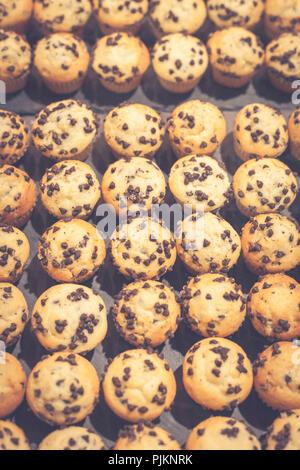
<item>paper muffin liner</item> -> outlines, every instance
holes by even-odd
[[[162,87],[168,91],[172,92],[173,93],[185,93],[190,91],[194,89],[198,84],[199,83],[202,76],[191,80],[188,80],[180,82],[174,82],[166,80],[158,76],[157,77]]]
[[[224,75],[220,70],[212,65],[211,68],[213,77],[216,82],[224,86],[234,88],[238,88],[242,87],[246,85],[250,82],[254,75],[254,73],[249,74],[240,76],[241,77],[236,77],[228,75]]]
[[[85,79],[86,74],[82,77],[73,79],[68,81],[62,82],[49,79],[42,76],[42,79],[45,84],[46,87],[53,92],[59,94],[65,94],[72,93],[78,90],[82,85]]]
[[[29,74],[29,69],[26,73],[22,74],[22,76],[17,78],[13,78],[8,80],[3,80],[5,84],[6,88],[6,93],[14,93],[21,90],[21,89],[25,88],[26,85],[28,80]]]
[[[274,87],[282,91],[288,93],[292,93],[296,89],[292,87],[292,82],[291,82],[275,72],[274,72],[269,68],[267,66],[267,73],[270,81]]]
[[[296,143],[291,140],[290,141],[290,152],[292,156],[296,159],[300,161],[300,148],[299,144]]]
[[[103,87],[115,93],[128,93],[134,90],[140,85],[143,76],[144,75],[140,74],[139,75],[135,77],[129,82],[122,83],[110,82],[105,80],[98,76],[98,78]]]
[[[141,28],[142,25],[144,20],[142,20],[138,22],[131,25],[117,27],[113,27],[101,21],[97,18],[97,22],[101,31],[103,35],[108,35],[113,33],[122,32],[130,33],[134,35],[138,35],[137,34]]]
[[[17,34],[24,35],[28,30],[28,29],[30,18],[27,20],[23,21],[19,21],[7,27],[5,27],[2,29],[9,31],[13,31],[17,33]]]

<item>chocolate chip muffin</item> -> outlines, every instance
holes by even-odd
[[[122,31],[129,32],[136,35],[140,29],[143,22],[144,18],[148,11],[149,4],[148,0],[134,0],[130,2],[126,0],[91,0],[94,8],[94,13],[103,34],[110,34],[114,32]]]
[[[265,439],[266,444],[265,449],[268,450],[281,450],[292,451],[300,449],[300,409],[296,409],[285,412],[281,412],[279,417],[276,418],[268,429]]]
[[[233,178],[233,189],[236,202],[238,209],[245,215],[249,217],[262,213],[271,212],[280,212],[288,208],[295,200],[298,190],[298,184],[295,176],[288,166],[277,159],[271,158],[259,158],[249,160],[242,164],[236,172]]]
[[[46,230],[39,242],[38,258],[43,268],[51,278],[59,282],[83,282],[89,279],[98,271],[104,260],[106,255],[106,250],[104,241],[94,225],[80,219],[73,219],[63,220],[59,221]]]
[[[13,413],[22,402],[24,397],[27,378],[21,362],[17,360],[14,356],[4,351],[4,357],[0,364],[0,418],[3,418]],[[1,446],[1,439],[0,444]]]
[[[215,26],[220,29],[224,28],[228,28],[232,26],[237,26],[252,30],[257,26],[260,21],[264,11],[264,0],[207,0],[207,6],[208,16]]]
[[[118,227],[112,235],[109,243],[109,247],[113,263],[122,274],[129,279],[138,280],[160,279],[168,271],[172,269],[176,259],[176,252],[174,239],[169,229],[154,219],[153,219],[144,216],[128,220],[128,223]]]
[[[129,104],[125,103],[111,110],[105,118],[104,127],[104,136],[106,141],[116,158],[127,157],[127,158],[136,157],[142,157],[153,158],[155,154],[161,146],[164,139],[165,131],[165,126],[159,114],[155,110],[148,106],[136,103]]]
[[[208,212],[222,207],[230,201],[232,197],[232,189],[228,174],[224,165],[211,156],[201,155],[197,154],[184,157],[180,159],[172,166],[169,177],[169,186],[172,193],[177,202],[183,206],[188,205],[192,206],[193,211],[201,210]]]
[[[293,86],[293,82],[298,80],[300,75],[300,65],[299,61],[300,47],[300,32],[298,33],[284,33],[279,38],[275,39],[269,43],[266,49],[266,63],[269,79],[274,87],[280,90],[291,94],[295,89]]]
[[[39,152],[46,157],[58,161],[68,159],[84,160],[88,157],[92,150],[93,143],[96,136],[99,124],[96,114],[85,104],[79,101],[70,99],[50,104],[40,112],[33,123],[32,132],[33,143]]]
[[[82,33],[87,22],[92,12],[92,8],[90,0],[47,0],[47,3],[43,0],[36,0],[34,3],[33,15],[44,35],[50,34],[54,32],[63,32]]]
[[[18,288],[11,284],[6,282],[0,282],[0,341],[3,341],[8,347],[14,344],[20,337],[25,327],[27,321],[29,317],[29,313],[27,303],[23,294]]]
[[[299,379],[300,367],[299,353],[300,353],[299,345],[295,342],[282,341],[273,344],[262,352],[255,361],[253,366],[254,378],[254,386],[259,396],[263,402],[274,409],[283,410],[290,410],[300,408],[300,383]]]
[[[197,86],[199,82],[206,70],[208,65],[208,56],[206,48],[201,40],[193,36],[180,33],[176,33],[165,36],[156,43],[152,51],[152,65],[160,83],[166,90],[177,93],[184,93],[190,91]]]
[[[32,13],[33,5],[33,0],[20,0],[12,2],[11,0],[1,0],[0,21],[0,28],[6,30],[12,30],[20,34],[24,34],[26,32],[29,21]]]
[[[300,285],[293,278],[281,273],[276,274],[270,274],[265,276],[257,282],[254,285],[250,291],[247,304],[247,312],[254,327],[261,335],[282,340],[289,340],[300,336]]]
[[[30,138],[28,128],[23,119],[18,114],[2,109],[0,112],[0,131],[1,135],[0,152],[0,161],[4,164],[14,164],[23,157],[28,147]]]
[[[0,281],[14,283],[20,279],[29,257],[30,251],[30,244],[25,234],[20,230],[18,228],[6,225],[0,225],[0,236],[1,240],[0,251]]]
[[[12,422],[3,419],[0,423],[0,450],[16,451],[20,451],[31,450],[27,439],[22,429]]]
[[[105,36],[98,40],[93,49],[92,67],[102,85],[109,90],[116,93],[128,93],[138,87],[144,74],[150,65],[150,55],[148,50],[144,43],[138,38],[129,33],[119,32]]]
[[[5,85],[5,89],[6,93],[14,93],[24,88],[25,87],[30,73],[32,57],[31,46],[22,36],[12,31],[5,31],[0,29],[0,79]]]
[[[211,66],[213,77],[216,82],[222,85],[232,88],[239,88],[248,84],[261,67],[264,62],[264,50],[262,44],[256,35],[244,28],[237,26],[233,26],[211,34],[208,40],[207,45]]]
[[[291,154],[295,159],[300,161],[300,109],[298,108],[293,111],[293,112],[290,116],[288,123],[288,129],[290,141],[289,149]]]
[[[94,367],[89,361],[78,354],[70,354],[66,352],[62,352],[45,357],[35,365],[28,378],[26,393],[27,402],[34,414],[40,419],[51,425],[65,426],[76,423],[81,421],[92,412],[99,399],[99,394],[100,382],[96,371]]]
[[[164,174],[154,162],[148,159],[143,159],[136,156],[131,158],[123,158],[110,165],[107,169],[102,180],[101,187],[104,201],[108,204],[112,205],[117,213],[129,210],[133,211],[141,206],[145,209],[149,211],[153,204],[159,205],[163,202],[166,191],[166,184]]]
[[[240,450],[260,450],[261,446],[252,429],[244,423],[235,419],[224,416],[213,416],[199,423],[191,432],[186,443],[186,450],[229,450],[233,451]]]
[[[47,290],[39,297],[34,306],[31,318],[31,324],[32,330],[43,347],[50,352],[57,351],[67,351],[77,353],[86,353],[94,349],[105,338],[107,330],[107,317],[106,308],[102,298],[97,292],[85,286],[81,286],[74,284],[62,284],[51,287]]]
[[[241,247],[240,237],[230,224],[219,216],[208,212],[204,214],[198,213],[186,217],[180,225],[179,232],[176,240],[177,254],[183,262],[187,270],[195,274],[211,272],[216,272],[227,273],[239,258]]]
[[[300,5],[298,1],[292,0],[266,0],[265,11],[265,31],[269,38],[273,38],[283,33],[290,32],[300,32]]]
[[[151,281],[138,281],[130,284],[123,288],[115,298],[115,302],[112,311],[114,322],[117,330],[127,341],[136,346],[150,346],[155,347],[165,342],[169,337],[173,336],[178,326],[181,317],[180,306],[172,289],[160,282]]]
[[[93,431],[80,426],[70,426],[66,428],[54,431],[46,436],[41,442],[38,447],[38,450],[45,451],[51,451],[55,450],[59,451],[66,450],[82,451],[87,450],[94,451],[105,450],[106,448],[100,436]]]
[[[214,337],[204,339],[193,345],[186,354],[183,364],[183,383],[187,393],[197,403],[207,408],[214,410],[231,410],[247,398],[252,388],[253,378],[251,364],[244,350],[237,344],[227,339]]]
[[[197,99],[188,101],[176,107],[172,113],[168,123],[168,135],[173,151],[178,158],[192,154],[199,154],[208,155],[213,154],[223,141],[226,135],[226,122],[223,114],[216,106],[211,103],[201,101]]]
[[[219,274],[206,273],[206,274],[192,278],[183,289],[181,297],[183,312],[186,320],[191,329],[201,336],[208,337],[214,336],[223,337],[229,336],[238,330],[244,320],[246,312],[245,300],[240,285],[236,284],[235,279],[226,277]]]
[[[140,450],[179,450],[182,448],[170,433],[158,426],[156,426],[150,422],[146,422],[124,427],[119,433],[118,439],[114,447],[114,450]]]
[[[170,33],[183,33],[192,34],[202,27],[207,15],[206,6],[203,0],[185,0],[184,2],[180,2],[177,0],[150,0],[150,6],[149,10],[151,23],[154,34],[158,38]]]
[[[37,44],[34,53],[34,65],[45,84],[49,89],[55,93],[61,94],[72,93],[79,89],[83,83],[88,69],[90,58],[88,50],[84,41],[75,35],[70,33],[56,33],[41,39]]]
[[[17,227],[21,227],[25,225],[29,219],[35,206],[37,197],[37,190],[34,182],[25,171],[19,169],[9,165],[4,164],[0,164],[0,220],[2,224],[13,225]]]
[[[41,201],[50,214],[59,219],[74,217],[85,219],[89,218],[101,196],[100,184],[94,170],[87,164],[83,162],[75,160],[64,160],[54,165],[45,172],[40,184],[40,191]]]
[[[259,274],[276,273],[291,270],[299,264],[300,260],[300,232],[299,225],[294,220],[278,214],[260,214],[252,218],[243,228],[241,240],[244,259],[249,269],[253,272]]]
[[[105,400],[107,404],[115,414],[127,421],[134,422],[149,420],[151,421],[159,417],[164,410],[170,407],[175,397],[176,391],[176,383],[174,375],[167,362],[155,353],[141,349],[133,349],[122,353],[115,357],[107,368],[102,385]]]
[[[286,150],[288,143],[288,131],[286,119],[279,111],[261,103],[252,103],[242,108],[238,113],[235,119],[233,137],[234,145],[234,149],[237,155],[243,160],[247,160],[251,158],[273,157],[274,158],[279,156]]]

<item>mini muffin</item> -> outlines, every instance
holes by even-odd
[[[37,197],[37,191],[35,183],[29,176],[27,173],[13,166],[0,164],[0,222],[6,224],[20,227],[24,226],[29,219],[35,206]]]
[[[232,451],[241,450],[261,450],[261,446],[252,429],[244,423],[235,419],[221,416],[213,416],[199,423],[192,431],[189,436],[185,446],[186,450],[228,450]]]
[[[99,124],[96,114],[85,104],[79,101],[70,99],[50,104],[40,112],[33,123],[32,132],[33,143],[42,155],[56,161],[68,159],[84,160],[88,157],[92,150],[93,143],[96,136]]]
[[[107,317],[106,308],[102,298],[97,292],[85,286],[79,286],[75,284],[63,284],[52,286],[39,297],[34,306],[31,318],[31,324],[32,330],[43,347],[50,352],[62,350],[77,353],[86,353],[94,349],[105,338],[107,330]]]
[[[232,197],[232,191],[230,181],[224,165],[211,156],[201,155],[197,154],[184,157],[180,159],[172,166],[169,177],[169,186],[172,193],[177,202],[183,206],[188,205],[192,206],[193,211],[201,210],[208,212],[222,207],[229,202]]]
[[[45,231],[39,242],[38,257],[43,268],[51,278],[59,282],[83,282],[91,278],[97,272],[104,261],[106,254],[105,244],[103,239],[95,226],[83,220],[74,218],[75,219],[61,220],[57,222]]]
[[[283,33],[290,32],[300,32],[300,3],[296,0],[266,0],[265,11],[265,31],[269,38],[273,38]]]
[[[145,209],[149,211],[153,204],[159,204],[163,202],[166,191],[166,184],[164,174],[154,162],[148,159],[142,159],[138,157],[132,157],[131,159],[123,158],[110,165],[103,176],[101,187],[104,201],[108,204],[112,205],[117,213],[127,210],[131,210],[138,209],[140,205]]]
[[[181,296],[183,312],[186,320],[191,329],[201,336],[208,337],[214,336],[225,337],[230,335],[237,331],[243,322],[246,314],[245,301],[240,285],[236,284],[235,279],[217,274],[207,273],[191,279],[183,290]]]
[[[274,87],[284,92],[291,93],[296,89],[293,86],[293,82],[299,80],[300,72],[300,64],[299,60],[300,50],[300,32],[298,33],[284,33],[278,38],[269,43],[266,49],[266,63],[269,79]]]
[[[136,103],[128,104],[125,103],[115,108],[109,112],[105,119],[104,126],[104,136],[106,141],[116,158],[127,157],[127,158],[136,157],[142,157],[153,158],[155,154],[159,149],[163,143],[165,132],[165,126],[159,114],[155,110],[148,106]]]
[[[150,346],[155,347],[165,342],[169,337],[173,336],[178,326],[181,317],[180,306],[172,289],[168,287],[163,283],[149,280],[151,281],[138,281],[130,284],[123,288],[119,294],[115,297],[115,303],[111,311],[117,331],[130,343],[136,346]]]
[[[0,131],[1,135],[0,152],[0,159],[1,163],[10,164],[14,164],[23,157],[28,147],[30,139],[28,127],[20,116],[13,112],[2,109],[0,112]]]
[[[217,272],[226,273],[235,265],[239,257],[241,249],[241,242],[238,234],[228,222],[217,215],[208,212],[204,214],[200,213],[187,216],[180,225],[178,237],[176,239],[177,253],[184,264],[187,270],[195,274],[212,272],[213,273]]]
[[[295,200],[298,190],[298,184],[295,176],[288,166],[277,159],[271,158],[259,158],[249,160],[242,164],[236,172],[233,178],[233,189],[236,202],[238,209],[245,215],[249,217],[262,213],[271,212],[280,212],[288,208]]]
[[[43,0],[36,0],[34,3],[34,11],[33,9],[34,18],[45,35],[57,32],[63,32],[82,33],[87,22],[92,12],[92,8],[90,0],[47,0],[47,3]]]
[[[158,426],[156,426],[150,422],[143,423],[139,423],[134,425],[126,426],[119,432],[119,436],[113,450],[127,450],[125,451],[142,450],[181,450],[180,446],[170,433]]]
[[[46,86],[52,91],[59,94],[72,93],[80,88],[85,78],[88,69],[90,58],[87,47],[83,40],[70,33],[56,33],[42,39],[37,43],[34,54],[34,64],[39,74],[42,78]]]
[[[294,158],[300,161],[300,108],[296,108],[290,116],[288,123],[288,130],[290,139],[290,143],[289,148],[290,152]]]
[[[14,344],[20,337],[24,329],[29,316],[28,306],[23,294],[17,287],[9,283],[1,282],[0,287],[0,341],[3,341],[8,347]]]
[[[22,365],[14,356],[4,351],[4,360],[0,362],[0,418],[6,417],[15,411],[18,406],[22,403],[24,397],[27,378]],[[1,437],[0,439],[0,446],[1,444]]]
[[[113,263],[122,274],[129,279],[138,280],[160,279],[168,271],[172,269],[176,259],[176,255],[175,242],[169,229],[156,220],[143,216],[133,219],[129,219],[127,224],[118,227],[112,235],[109,243],[109,247]]]
[[[129,93],[138,87],[144,74],[150,65],[150,55],[148,50],[144,43],[138,38],[129,33],[119,32],[101,38],[96,43],[93,50],[92,67],[102,85],[109,90],[116,93]]]
[[[207,0],[207,6],[208,16],[215,26],[220,29],[224,28],[228,28],[233,26],[237,26],[252,30],[259,24],[264,11],[264,0],[211,0]]]
[[[154,34],[159,39],[160,37],[170,33],[183,33],[192,34],[199,30],[205,21],[207,15],[206,6],[203,0],[184,0],[184,2],[180,2],[177,0],[150,0],[150,6],[149,10],[151,23]]]
[[[101,196],[100,184],[94,170],[87,164],[83,162],[75,160],[66,160],[57,163],[47,170],[42,178],[40,185],[40,192],[41,200],[45,208],[55,217],[59,219],[74,217],[85,219],[89,218]]]
[[[223,114],[216,106],[211,103],[201,101],[197,99],[188,101],[176,107],[172,113],[168,123],[168,134],[173,151],[178,158],[192,154],[199,154],[208,155],[213,154],[223,141],[226,135],[226,122]]]
[[[269,213],[270,214],[260,214],[251,219],[243,228],[241,240],[244,259],[249,269],[253,272],[257,274],[276,273],[290,270],[297,266],[300,261],[300,228],[296,221],[281,215]]]
[[[187,393],[195,402],[207,408],[214,410],[231,410],[242,402],[246,400],[252,388],[253,380],[253,375],[250,361],[242,348],[237,344],[227,339],[214,337],[216,338],[206,338],[193,345],[186,354],[183,363],[183,383]]]
[[[8,31],[0,30],[0,79],[5,85],[5,91],[8,93],[14,93],[24,88],[25,87],[30,73],[32,57],[31,47],[27,41],[20,35],[12,31]]]
[[[99,399],[100,382],[96,371],[94,367],[89,361],[78,354],[71,354],[63,352],[45,357],[35,365],[28,378],[26,393],[28,405],[36,416],[50,425],[67,426],[81,421],[93,411]]]
[[[20,451],[31,450],[27,439],[22,429],[12,422],[4,420],[0,421],[0,450],[16,451]]]
[[[248,84],[260,68],[264,62],[264,49],[258,37],[250,31],[242,27],[234,26],[216,32],[210,35],[207,44],[208,51],[214,80],[220,84],[232,88],[239,88]]]
[[[176,33],[165,36],[156,43],[152,51],[152,65],[160,83],[166,90],[177,93],[184,93],[190,91],[196,87],[207,68],[208,64],[208,56],[206,48],[202,41],[196,37],[180,33]]]
[[[152,421],[161,415],[164,410],[169,408],[175,398],[176,390],[176,383],[174,375],[168,363],[154,352],[148,351],[141,349],[133,349],[122,353],[115,357],[107,368],[102,385],[105,400],[107,404],[115,414],[127,421],[136,422],[148,420]]]
[[[294,342],[283,341],[273,344],[262,352],[255,361],[253,366],[254,378],[254,386],[259,396],[263,402],[274,409],[283,410],[290,410],[300,408],[300,364],[299,355],[300,351],[299,346]]]
[[[291,451],[300,450],[300,410],[298,409],[288,411],[286,412],[282,412],[278,418],[276,418],[268,429],[267,434],[265,439],[266,443],[265,450],[282,450]]]
[[[110,34],[114,32],[123,31],[130,32],[133,34],[137,34],[148,11],[148,0],[136,0],[132,2],[129,2],[125,0],[92,0],[95,16],[98,22],[100,28],[103,34]]]
[[[254,327],[261,335],[282,340],[289,340],[300,336],[300,284],[290,277],[281,273],[276,274],[270,274],[265,276],[253,285],[248,297],[247,308],[248,315]]]
[[[32,13],[33,5],[33,0],[18,0],[13,2],[10,0],[1,0],[0,21],[0,28],[6,30],[12,30],[20,34],[24,34],[26,32],[29,21]]]
[[[288,131],[286,119],[279,111],[261,103],[252,103],[242,108],[236,116],[234,125],[233,138],[235,152],[241,159],[245,161],[252,158],[273,157],[278,157],[286,150],[288,143]]]
[[[46,436],[38,446],[38,450],[45,451],[51,451],[56,450],[60,451],[64,450],[73,450],[80,451],[87,450],[94,451],[105,450],[106,448],[101,438],[94,432],[84,427],[76,426],[70,426],[66,428],[54,431]]]
[[[0,227],[0,237],[1,241],[0,246],[0,281],[14,283],[20,279],[29,257],[30,251],[30,244],[25,234],[20,230],[18,228],[2,224]]]

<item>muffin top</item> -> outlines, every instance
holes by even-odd
[[[141,104],[134,103],[132,104],[124,104],[110,111],[106,117],[104,124],[104,135],[107,142],[112,149],[118,154],[129,157],[147,157],[151,158],[162,144],[165,132],[165,126],[159,114],[153,109],[148,106]]]
[[[236,117],[234,126],[235,138],[245,152],[254,157],[275,157],[283,153],[288,144],[288,131],[286,119],[279,111],[266,105],[259,103],[252,103],[242,108],[238,113]]]
[[[34,64],[35,66],[43,77],[53,79],[64,82],[81,77],[86,73],[89,63],[89,53],[85,42],[81,39],[70,33],[56,33],[41,39],[37,44],[34,53]]]
[[[36,0],[34,3],[34,17],[38,23],[45,27],[48,32],[73,32],[80,31],[86,24],[92,12],[92,8],[90,0],[76,0],[75,2],[72,0],[47,0],[47,3],[43,0]]]
[[[101,79],[108,82],[113,82],[117,84],[127,83],[134,79],[136,76],[143,75],[149,66],[150,62],[150,55],[147,48],[143,42],[138,38],[129,33],[121,32],[117,32],[103,37],[98,40],[94,47],[92,61],[92,68]]]
[[[11,31],[0,30],[0,71],[1,79],[8,81],[11,79],[16,79],[30,71],[32,56],[31,47],[27,41],[22,36]]]
[[[264,0],[254,0],[208,0],[207,3],[208,16],[218,28],[227,28],[233,26],[238,26],[246,28],[250,28],[258,23],[264,11]]]
[[[270,42],[266,49],[266,62],[269,69],[288,80],[291,81],[299,79],[300,71],[300,33],[283,33],[280,37]]]
[[[0,228],[1,243],[0,250],[0,280],[3,281],[15,282],[19,278],[26,263],[29,257],[30,249],[30,244],[25,234],[20,230],[18,228],[6,225],[1,225]]]
[[[45,156],[50,158],[59,159],[72,158],[72,155],[77,154],[84,150],[92,142],[96,135],[98,127],[97,119],[95,114],[88,106],[81,102],[70,99],[59,102],[52,103],[41,111],[36,118],[33,124],[32,133],[33,142],[37,149]]]
[[[156,43],[152,51],[152,62],[154,70],[159,76],[165,80],[170,81],[175,83],[201,77],[205,71],[208,65],[208,55],[205,46],[201,40],[193,36],[187,35],[180,33],[174,33],[165,36]]]
[[[236,26],[217,31],[210,36],[207,43],[208,51],[212,65],[222,72],[222,73],[238,77],[251,74],[264,63],[264,50],[257,36],[244,28]]]
[[[148,0],[134,0],[129,2],[126,0],[92,0],[95,13],[100,22],[114,28],[120,29],[125,28],[141,21],[148,11]]]
[[[296,0],[266,0],[265,9],[266,16],[271,28],[279,34],[286,32],[299,31],[300,3]]]
[[[7,29],[13,28],[16,23],[28,20],[31,15],[33,7],[33,0],[19,0],[15,1],[9,0],[1,0],[0,17],[0,28]]]
[[[0,421],[0,450],[8,450],[12,451],[21,450],[31,450],[27,439],[22,429],[15,424],[6,420],[2,420],[4,421]]]
[[[300,143],[300,108],[298,108],[294,110],[290,116],[288,123],[288,130],[291,141],[295,143]]]
[[[4,357],[0,364],[0,418],[8,416],[20,405],[24,397],[27,379],[24,369],[20,361],[14,356],[4,351]]]
[[[205,4],[203,0],[185,0],[184,2],[180,2],[177,0],[150,0],[150,17],[155,27],[160,33],[161,35],[165,34],[181,32],[192,34],[198,30],[205,21],[207,13]]]
[[[28,146],[29,142],[29,130],[23,119],[16,113],[1,109],[0,112],[0,132],[1,136],[0,151],[0,159],[2,163],[8,163],[13,164],[22,157]]]
[[[165,430],[158,426],[156,426],[150,422],[146,422],[124,427],[119,433],[118,439],[113,450],[181,450],[180,446],[176,440]]]
[[[285,412],[281,412],[279,417],[276,418],[268,429],[267,434],[265,438],[266,444],[266,450],[291,450],[289,451],[299,450],[300,444],[300,409],[296,409]]]
[[[84,427],[78,426],[70,426],[63,429],[59,429],[54,431],[46,436],[40,443],[37,450],[47,451],[60,450],[58,451],[66,450],[68,451],[73,450],[77,451],[90,450],[94,451],[101,450],[105,450],[106,448],[101,438],[95,432]]]
[[[28,306],[23,294],[17,287],[9,283],[0,282],[0,307],[2,312],[0,316],[0,340],[4,342],[7,346],[15,343],[23,331],[28,318]]]

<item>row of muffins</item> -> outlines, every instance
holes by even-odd
[[[284,33],[269,43],[265,51],[258,37],[252,32],[237,26],[211,33],[206,45],[196,37],[180,33],[165,36],[156,43],[151,51],[153,68],[161,85],[170,92],[183,93],[190,91],[198,84],[210,63],[214,80],[221,85],[237,88],[247,85],[266,61],[268,75],[272,84],[278,89],[288,93],[293,91],[293,83],[300,75],[298,60],[300,52],[300,33]],[[60,94],[72,93],[81,87],[87,74],[90,62],[92,70],[103,86],[112,92],[127,93],[138,87],[150,64],[150,54],[144,43],[138,38],[125,31],[104,36],[97,41],[90,56],[87,46],[83,40],[71,33],[56,33],[41,39],[36,45],[33,56],[34,69],[51,91]],[[32,55],[31,46],[23,37],[13,32],[0,30],[0,55],[1,59],[0,78],[4,81],[8,93],[16,92],[25,87],[31,70]]]
[[[155,36],[159,38],[168,33],[186,32],[192,34],[199,30],[204,25],[207,15],[216,28],[224,28],[232,26],[238,26],[253,29],[259,24],[264,14],[266,34],[272,38],[284,32],[299,32],[300,6],[292,0],[255,0],[207,0],[206,4],[203,0],[133,0],[129,2],[124,0],[117,0],[113,2],[109,0],[78,0],[65,4],[60,0],[48,0],[45,4],[44,0],[19,0],[13,4],[8,0],[4,0],[0,18],[0,28],[11,29],[20,32],[25,32],[32,14],[34,19],[44,34],[49,34],[55,32],[71,32],[82,33],[93,11],[94,15],[103,34],[121,31],[128,31],[135,34],[139,31],[148,12],[151,25]]]

